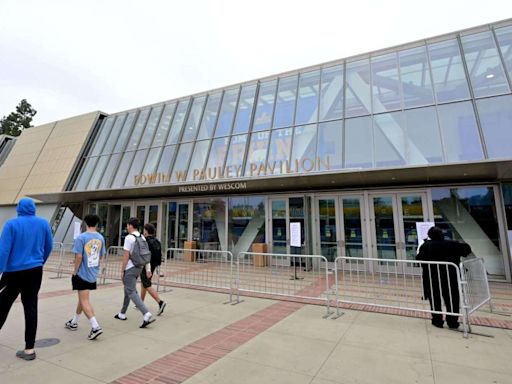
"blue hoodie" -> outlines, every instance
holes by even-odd
[[[18,202],[17,211],[18,217],[7,221],[4,226],[0,239],[0,273],[9,272],[21,271],[43,266],[50,254],[53,246],[53,240],[51,230],[49,224],[45,219],[35,216],[36,208],[33,200],[27,198],[23,198]]]

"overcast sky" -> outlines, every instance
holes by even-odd
[[[434,0],[424,1],[373,0],[344,1],[260,0],[255,1],[231,0],[132,1],[128,0],[0,0],[0,117],[10,113],[22,98],[26,98],[38,111],[34,121],[36,125],[96,110],[112,113],[189,94],[366,52],[512,17],[512,0]]]

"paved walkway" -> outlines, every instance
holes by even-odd
[[[92,300],[105,333],[94,341],[86,340],[89,324],[85,318],[81,318],[79,330],[75,332],[67,331],[63,325],[73,312],[77,297],[69,289],[69,279],[50,279],[45,277],[40,302],[40,315],[38,339],[55,338],[61,340],[57,345],[38,349],[38,360],[31,362],[20,361],[13,355],[23,344],[23,316],[21,303],[15,304],[4,328],[0,332],[0,383],[160,383],[171,384],[183,382],[187,384],[212,383],[306,383],[319,384],[352,383],[512,383],[512,366],[509,362],[512,351],[512,330],[473,326],[474,331],[495,337],[473,336],[465,340],[460,333],[431,327],[428,320],[348,310],[338,320],[322,319],[323,307],[248,297],[239,305],[222,304],[228,297],[222,294],[175,288],[162,296],[170,303],[163,315],[147,329],[138,329],[141,315],[130,307],[126,323],[112,319],[122,301],[122,288],[115,283],[93,293]],[[148,302],[152,310],[156,310],[155,302]]]

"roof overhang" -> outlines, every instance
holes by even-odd
[[[300,191],[340,189],[389,187],[415,185],[430,185],[444,183],[458,183],[491,182],[501,180],[512,179],[512,161],[485,161],[483,162],[434,165],[415,167],[405,167],[397,169],[355,170],[296,175],[295,174],[255,178],[235,178],[216,181],[169,184],[133,187],[129,188],[86,191],[68,191],[55,193],[35,194],[29,196],[44,203],[75,203],[87,201],[148,198],[238,194],[253,193],[289,192]]]

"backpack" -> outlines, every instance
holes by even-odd
[[[146,239],[149,248],[152,254],[151,261],[152,268],[161,265],[162,256],[161,243],[156,237],[152,236]]]
[[[141,235],[137,236],[133,235],[135,238],[135,242],[131,253],[130,254],[130,259],[133,263],[135,267],[143,267],[151,261],[151,253],[149,249],[148,244],[145,239]]]

